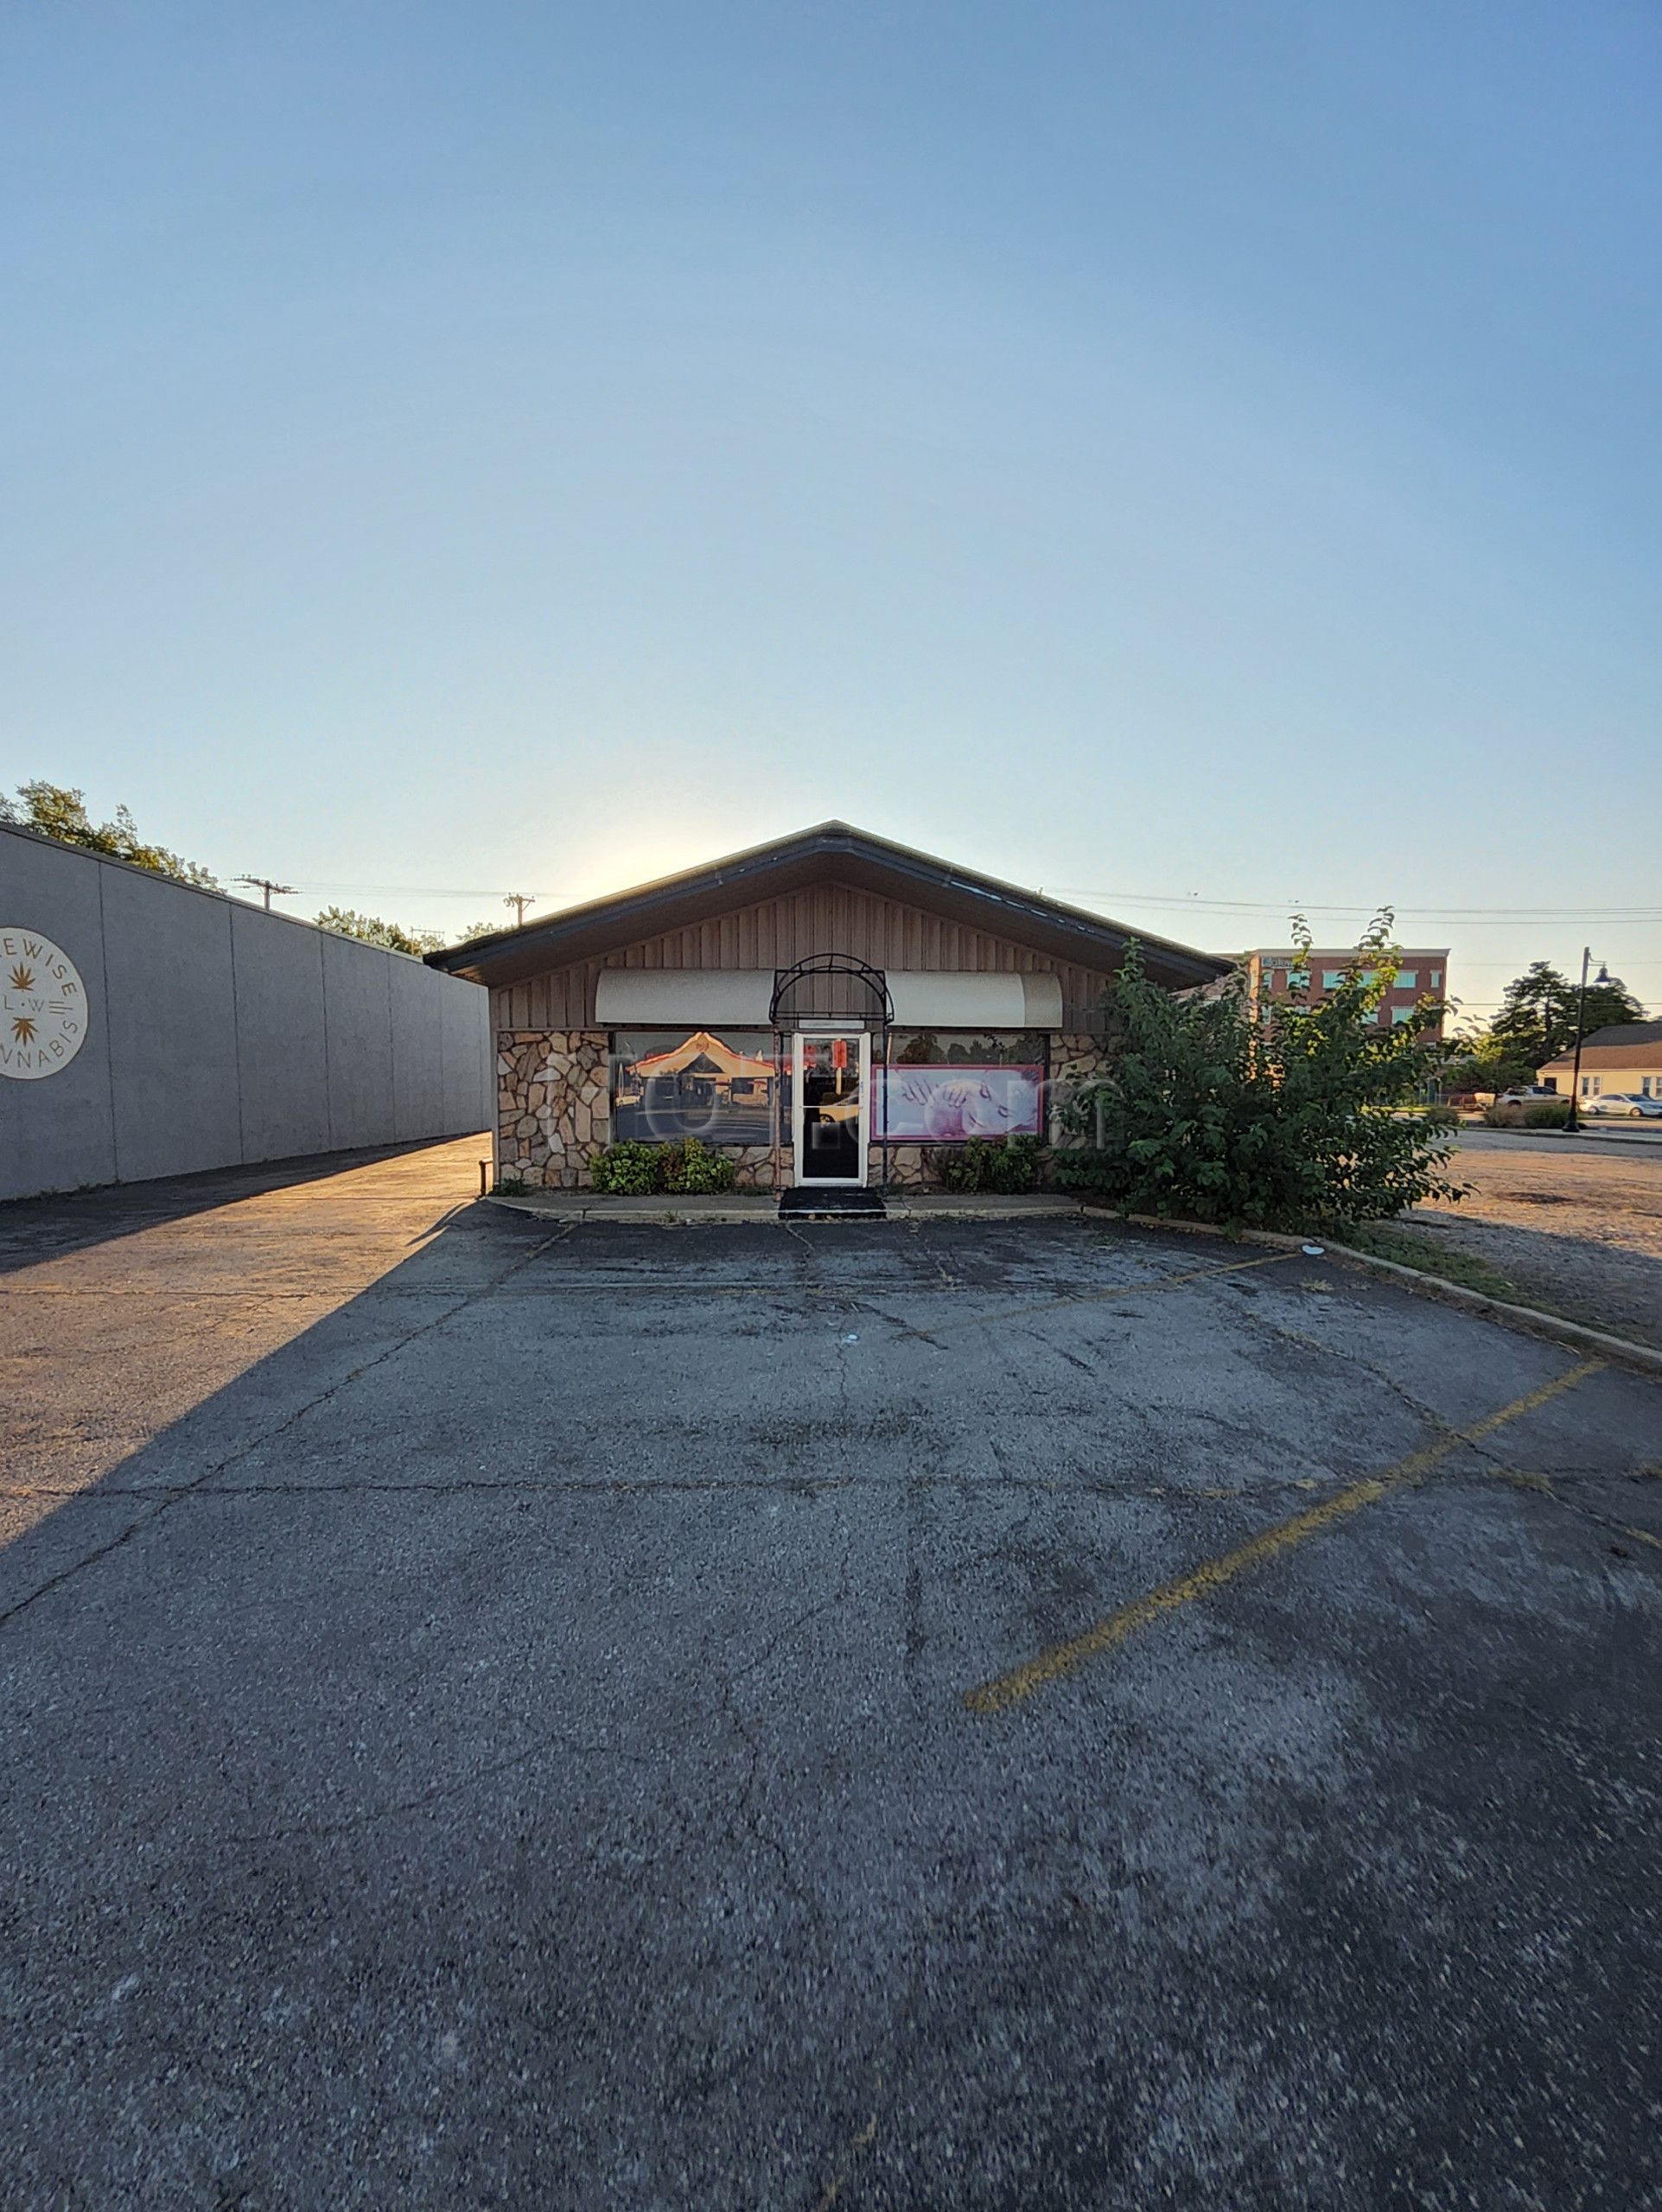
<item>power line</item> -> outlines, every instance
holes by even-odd
[[[235,879],[237,882],[263,890],[264,911],[270,912],[273,895],[291,895],[297,887],[271,880],[252,875],[241,875]]]
[[[1195,895],[1144,894],[1125,890],[1088,890],[1078,887],[1052,886],[1041,895],[1122,900],[1125,903],[1239,912],[1266,912],[1285,916],[1295,912],[1336,916],[1371,918],[1379,907],[1315,905],[1291,899],[1282,901],[1238,901],[1207,899]],[[1425,918],[1628,921],[1638,923],[1662,922],[1662,907],[1623,907],[1612,909],[1519,907],[1422,908],[1403,906],[1391,908],[1398,916],[1411,915]]]
[[[464,888],[376,885],[361,882],[323,882],[311,881],[288,887],[290,891],[424,898],[458,898],[494,899],[501,896],[494,888]],[[540,902],[543,894],[527,894],[527,903]],[[505,903],[511,903],[514,894],[509,894]]]

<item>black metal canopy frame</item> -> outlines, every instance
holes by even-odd
[[[887,1066],[889,1033],[894,1020],[893,1002],[884,971],[853,957],[835,952],[811,954],[788,968],[777,971],[769,1011],[769,1024],[776,1033],[795,1027],[798,1018],[812,1020],[837,1020],[838,1016],[793,1015],[786,1001],[798,985],[818,976],[849,976],[863,986],[871,1002],[864,1019],[876,1018],[878,1051],[874,1063],[878,1073],[873,1085],[874,1096],[882,1096],[882,1069]],[[877,1141],[882,1158],[882,1182],[886,1188],[889,1179],[890,1146],[885,1125]],[[863,1103],[865,1113],[871,1115],[875,1098],[868,1097]]]
[[[783,1002],[799,983],[814,976],[847,974],[866,986],[881,1027],[885,1033],[893,1024],[893,1005],[884,971],[850,956],[831,952],[809,955],[786,969],[776,971],[774,988],[770,1003],[769,1023],[775,1029],[793,1026],[795,1016],[782,1021],[781,1015],[788,1013]]]

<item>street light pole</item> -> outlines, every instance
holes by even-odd
[[[1578,1133],[1578,1111],[1580,1072],[1584,1029],[1585,1001],[1591,947],[1584,947],[1579,988],[1576,1029],[1569,1116],[1564,1126],[1566,1134]]]

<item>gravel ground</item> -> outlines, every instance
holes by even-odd
[[[1662,1147],[1609,1139],[1567,1140],[1552,1135],[1506,1135],[1469,1130],[1462,1135],[1455,1166],[1468,1192],[1458,1209],[1419,1208],[1408,1218],[1427,1248],[1455,1252],[1494,1269],[1527,1301],[1648,1344],[1662,1346]]]

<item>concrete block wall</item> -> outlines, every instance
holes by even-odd
[[[488,1129],[496,1117],[487,992],[413,961],[124,864],[0,825],[0,925],[30,929],[58,944],[78,968],[87,993],[87,1034],[76,1057],[60,1071],[31,1082],[0,1077],[0,1199]]]

